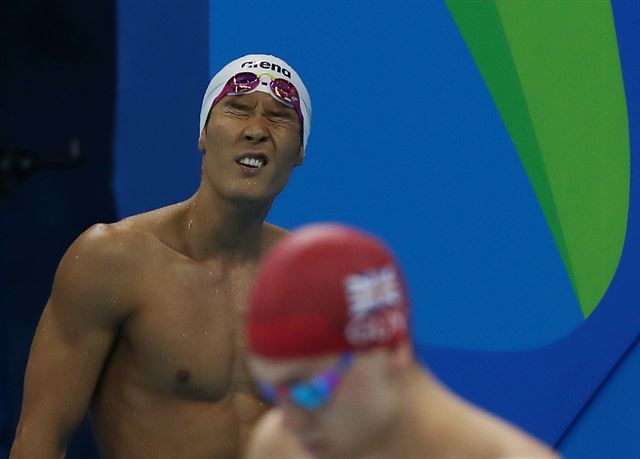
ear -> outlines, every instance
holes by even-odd
[[[296,167],[302,165],[304,161],[305,153],[303,144],[301,142],[301,144],[298,151],[295,164],[293,165]]]
[[[206,126],[201,132],[199,137],[198,144],[198,148],[204,155],[205,151],[204,142],[206,135],[205,130],[206,132]]]

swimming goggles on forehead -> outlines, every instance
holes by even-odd
[[[260,391],[265,399],[274,405],[286,400],[304,409],[312,411],[318,410],[327,404],[331,399],[342,379],[345,373],[351,366],[354,360],[354,355],[351,353],[344,353],[335,367],[299,383],[274,385],[262,381],[258,383]]]
[[[214,100],[212,106],[215,106],[221,99],[227,95],[239,95],[248,94],[256,91],[260,85],[268,85],[272,97],[286,106],[295,110],[301,123],[303,122],[303,117],[300,106],[300,100],[298,92],[292,82],[282,78],[277,78],[266,72],[257,74],[250,72],[242,72],[236,74],[228,80],[222,91]],[[263,81],[264,76],[268,77],[270,81]]]

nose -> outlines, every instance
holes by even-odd
[[[257,114],[250,117],[245,128],[244,133],[244,139],[253,144],[258,144],[263,143],[268,140],[269,136],[269,132],[265,125],[265,121],[261,114]]]

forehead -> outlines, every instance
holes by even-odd
[[[253,355],[250,356],[249,363],[251,370],[258,379],[274,383],[282,383],[291,381],[307,379],[313,376],[329,369],[335,366],[339,359],[339,355],[330,355],[310,358],[280,359],[269,359]]]

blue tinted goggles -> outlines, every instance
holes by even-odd
[[[314,376],[300,383],[272,385],[263,381],[258,383],[260,391],[264,398],[274,405],[280,403],[284,400],[288,400],[292,403],[304,409],[314,411],[318,410],[327,404],[331,399],[342,379],[344,374],[350,367],[355,359],[353,353],[343,353],[336,366],[320,374]]]

